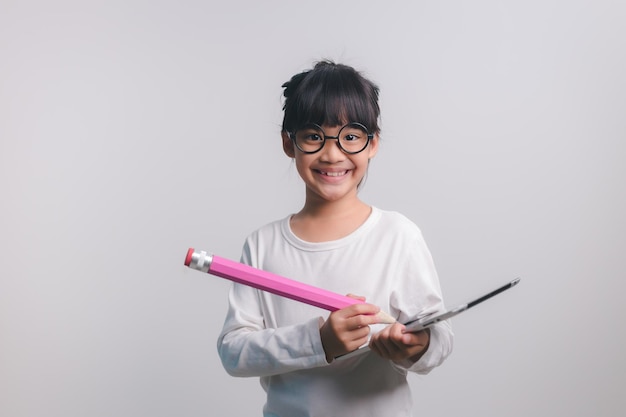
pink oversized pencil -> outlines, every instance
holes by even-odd
[[[186,254],[185,265],[191,268],[265,291],[324,309],[334,311],[354,304],[363,303],[362,301],[293,280],[265,271],[240,263],[213,255],[210,255],[203,251],[196,251],[191,247]],[[377,315],[382,323],[393,323],[397,320],[381,310]]]

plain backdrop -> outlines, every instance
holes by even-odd
[[[244,237],[259,226],[301,208],[304,188],[291,161],[281,152],[281,84],[324,57],[355,66],[381,87],[382,141],[361,196],[368,203],[405,214],[421,227],[436,262],[447,305],[454,305],[515,277],[523,278],[518,287],[454,319],[455,350],[447,362],[427,376],[410,376],[417,416],[623,416],[626,379],[626,260],[626,4],[621,1],[542,0],[520,1],[193,1],[189,0],[35,1],[0,1],[0,415],[6,417],[260,416],[264,395],[257,379],[232,378],[223,371],[216,350],[216,339],[223,323],[229,282],[182,266],[189,246],[238,260]]]

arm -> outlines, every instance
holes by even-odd
[[[398,321],[403,323],[444,310],[443,298],[436,270],[429,250],[418,228],[405,227],[406,234],[402,236],[406,239],[395,248],[400,257],[395,264],[400,266],[394,272],[394,289],[390,298],[391,312],[399,317]],[[442,363],[452,351],[453,336],[449,322],[445,321],[432,326],[426,331],[413,334],[403,334],[404,325],[398,323],[386,328],[372,337],[370,347],[375,353],[394,362],[395,365],[405,370],[423,374],[427,373]]]
[[[314,318],[304,323],[277,328],[266,327],[259,298],[258,290],[235,283],[230,290],[228,311],[224,326],[217,343],[218,351],[224,368],[230,375],[243,377],[254,376],[267,376],[326,365],[326,358],[320,337],[321,318]]]
[[[225,370],[233,376],[267,376],[327,365],[336,357],[353,350],[366,343],[370,330],[368,326],[379,322],[379,318],[375,315],[380,309],[370,303],[357,304],[332,312],[325,322],[319,317],[300,324],[275,328],[266,328],[261,309],[254,311],[249,308],[259,303],[257,290],[234,283],[229,296],[229,309],[223,330],[218,339],[218,351]]]

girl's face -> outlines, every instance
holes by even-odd
[[[355,154],[347,154],[340,149],[336,139],[327,139],[322,149],[316,153],[310,154],[304,153],[294,146],[293,142],[287,133],[283,131],[282,136],[284,153],[294,159],[299,174],[305,183],[307,190],[307,199],[313,198],[322,202],[333,202],[357,196],[357,187],[364,177],[367,171],[369,160],[374,157],[377,152],[379,139],[377,133],[362,152]],[[342,126],[333,126],[323,125],[322,128],[327,136],[337,136]]]

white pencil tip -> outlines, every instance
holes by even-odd
[[[375,315],[380,319],[380,323],[387,324],[392,324],[396,322],[396,319],[391,316],[391,315],[387,313],[382,310],[381,310]]]

